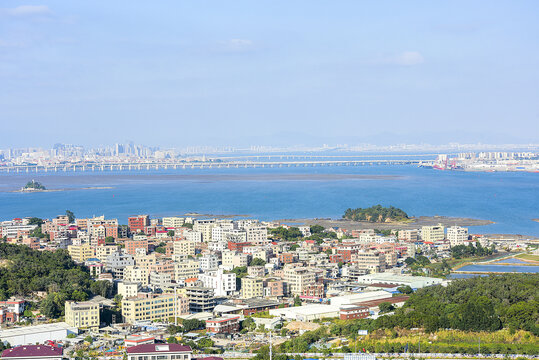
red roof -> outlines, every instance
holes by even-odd
[[[4,350],[2,353],[2,358],[26,358],[52,356],[56,356],[61,357],[63,354],[63,349],[60,347],[58,348],[46,345],[26,345],[24,346],[20,346],[13,348]]]
[[[184,352],[192,352],[190,346],[187,346],[178,344],[174,344],[146,344],[134,346],[127,349],[127,354],[136,354],[157,353],[161,353]]]

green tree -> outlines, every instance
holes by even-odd
[[[29,219],[28,222],[29,225],[36,225],[41,226],[44,222],[41,218],[33,217]]]
[[[167,232],[167,236],[170,237],[174,237],[175,233],[174,230],[170,230]]]
[[[263,259],[259,258],[253,258],[250,263],[249,266],[264,266],[266,263]]]
[[[107,236],[105,239],[105,243],[110,244],[115,242],[115,241],[114,237],[110,236]]]
[[[297,306],[301,306],[302,304],[301,300],[299,296],[300,295],[296,295],[294,298],[294,304],[295,308]]]

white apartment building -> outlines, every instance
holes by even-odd
[[[447,238],[449,241],[451,246],[453,246],[464,245],[468,239],[469,235],[468,230],[468,228],[466,228],[458,226],[452,226],[447,229]]]
[[[130,282],[120,281],[117,286],[118,286],[118,294],[122,296],[123,300],[131,297],[137,297],[141,287],[140,283],[134,283]]]
[[[217,251],[223,252],[223,251],[227,250],[228,246],[228,245],[227,241],[222,240],[218,241],[213,240],[208,243],[208,249],[214,252]]]
[[[147,286],[149,283],[148,279],[149,275],[148,273],[148,269],[144,267],[134,266],[127,266],[124,270],[124,277],[123,277],[126,282],[130,282],[139,283],[143,286]]]
[[[191,241],[195,243],[201,243],[203,240],[203,233],[198,231],[191,230],[187,230],[183,232],[183,236],[185,240]]]
[[[202,281],[204,287],[209,288],[213,288],[215,296],[228,296],[236,291],[236,274],[232,273],[224,273],[224,269],[220,269],[213,271],[209,271],[205,273],[200,275],[198,279]]]
[[[213,254],[206,254],[204,255],[198,259],[200,264],[200,268],[204,271],[214,270],[218,268],[219,264],[219,259],[217,255]]]
[[[247,241],[254,245],[262,245],[266,244],[268,240],[267,237],[267,227],[259,224],[254,224],[245,227]]]
[[[367,252],[360,252],[354,255],[352,262],[361,270],[366,270],[372,272],[383,272],[386,267],[386,256],[384,252],[378,251],[371,251]]]

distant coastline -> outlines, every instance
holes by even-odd
[[[96,190],[109,189],[113,189],[113,187],[109,186],[96,186],[94,187],[72,188],[53,189],[37,190],[27,190],[21,189],[12,191],[8,191],[6,192],[17,193],[38,193],[59,192],[66,191],[87,190]]]

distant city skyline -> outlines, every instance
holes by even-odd
[[[534,143],[539,137],[539,47],[539,24],[536,20],[539,4],[535,1],[452,1],[368,2],[347,0],[338,2],[310,1],[216,1],[194,2],[179,1],[145,2],[96,0],[91,2],[48,0],[32,3],[16,0],[4,0],[0,6],[0,123],[3,147],[47,147],[55,143],[77,143],[88,147],[116,143],[120,139],[166,148],[198,145],[215,146],[313,146],[345,144],[435,144],[459,143],[519,144]]]

